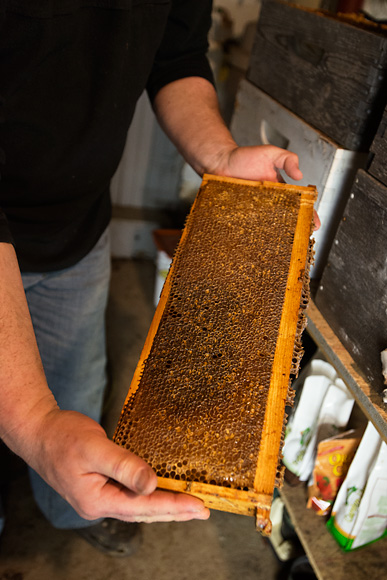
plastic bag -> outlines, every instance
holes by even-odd
[[[302,386],[299,397],[297,397],[295,406],[288,422],[285,435],[285,441],[283,451],[283,462],[287,469],[297,476],[300,476],[302,463],[311,438],[316,427],[321,406],[329,386],[334,382],[337,377],[335,369],[328,363],[319,359],[314,359],[308,365],[298,381]]]
[[[385,526],[387,514],[387,463],[387,454],[384,443],[373,425],[369,422],[344,481],[340,488],[332,509],[332,514],[327,523],[328,528],[341,547],[346,551],[374,541],[385,534]],[[373,526],[372,518],[378,518]]]
[[[314,427],[300,467],[300,473],[299,477],[301,481],[308,481],[312,473],[315,461],[318,442],[322,440],[338,434],[341,431],[346,428],[354,405],[354,399],[343,381],[337,378],[333,384],[329,385],[321,405],[318,415],[317,422]]]
[[[350,430],[337,436],[322,441],[318,444],[315,462],[311,480],[309,484],[308,491],[309,499],[307,505],[308,508],[312,508],[319,515],[327,515],[330,510],[340,488],[345,478],[361,438],[360,434],[354,430]]]

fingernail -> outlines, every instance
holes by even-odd
[[[200,509],[198,509],[194,510],[194,513],[196,513],[200,515],[200,518],[198,519],[202,519],[205,520],[209,518],[210,514],[210,510],[207,508],[204,507],[204,506]]]
[[[141,468],[137,473],[135,477],[134,482],[135,491],[139,493],[150,493],[150,484],[153,479],[153,472],[146,468]]]
[[[204,510],[208,510],[207,509],[203,503],[199,503],[201,504],[196,504],[192,507],[190,511],[193,513],[197,513],[204,512]]]

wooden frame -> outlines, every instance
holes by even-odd
[[[202,187],[214,180],[235,185],[250,185],[254,187],[273,187],[280,191],[288,191],[300,197],[297,223],[295,228],[283,308],[281,317],[267,402],[265,411],[258,462],[256,467],[253,491],[247,491],[209,484],[198,481],[185,481],[162,477],[158,477],[158,484],[160,488],[178,492],[188,493],[200,498],[210,508],[246,515],[256,516],[257,529],[266,535],[271,532],[270,514],[271,502],[276,481],[278,461],[281,453],[285,407],[288,396],[289,380],[293,362],[294,346],[299,331],[300,307],[305,279],[305,269],[307,265],[310,242],[311,225],[313,220],[313,207],[317,194],[314,187],[299,187],[291,185],[249,181],[204,175]],[[140,387],[143,365],[149,355],[167,303],[176,266],[173,261],[162,291],[161,296],[128,393],[125,404],[129,401]],[[178,247],[183,247],[189,234],[189,228],[185,227]],[[115,440],[119,443],[120,421],[116,429]]]

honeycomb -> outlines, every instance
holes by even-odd
[[[146,460],[161,478],[200,483],[246,491],[255,491],[255,478],[274,359],[287,286],[294,238],[300,207],[301,193],[289,186],[212,178],[208,177],[203,183],[187,222],[173,261],[157,312],[158,318],[146,356],[140,360],[137,380],[132,383],[114,437],[115,441]],[[288,346],[294,354],[289,373],[296,374],[302,351],[299,339],[305,324],[304,310],[308,299],[308,288],[304,283],[297,323],[295,342]],[[308,281],[307,267],[310,260],[306,259],[303,282]],[[280,450],[276,450],[274,471],[277,467]],[[310,223],[306,235],[310,236]]]

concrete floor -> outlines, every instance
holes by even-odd
[[[0,541],[0,580],[105,580],[109,579],[120,580],[281,580],[288,577],[287,569],[277,559],[270,544],[255,531],[253,518],[213,511],[209,520],[204,522],[142,524],[143,541],[139,551],[131,558],[113,558],[98,552],[74,532],[54,530],[39,512],[32,498],[24,465],[14,458],[8,459],[13,464],[5,488],[5,509],[7,517],[6,525]],[[112,286],[108,311],[108,344],[111,367],[112,384],[105,408],[104,425],[110,436],[113,432],[153,314],[154,265],[150,262],[117,260],[113,262]]]

